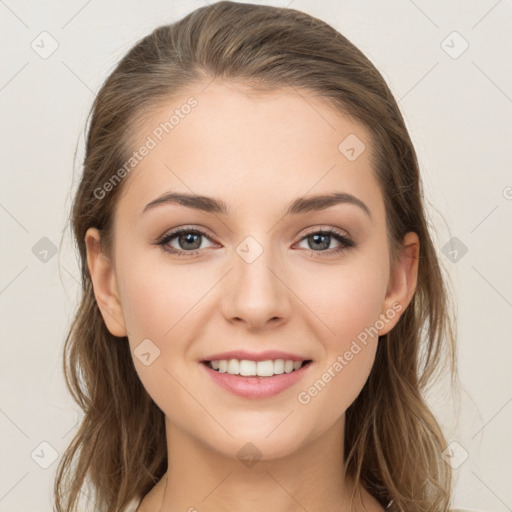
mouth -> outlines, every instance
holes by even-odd
[[[235,395],[249,399],[263,399],[270,398],[283,392],[294,388],[314,370],[314,360],[307,357],[305,353],[294,352],[272,349],[257,352],[245,350],[241,348],[228,351],[213,353],[203,356],[205,358],[198,361],[200,368],[204,369],[204,375],[212,383]]]
[[[307,375],[312,365],[312,360],[295,361],[282,359],[258,361],[248,360],[225,359],[223,360],[207,360],[201,361],[201,365],[212,382],[233,394],[248,399],[264,399],[272,397],[295,385]]]
[[[224,373],[241,377],[255,377],[266,378],[284,374],[293,373],[312,363],[312,360],[297,361],[280,359],[272,360],[259,361],[231,359],[224,359],[222,360],[202,361],[202,363],[212,370],[218,373]]]

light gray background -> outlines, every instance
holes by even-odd
[[[457,464],[469,454],[454,472],[457,479],[455,505],[480,511],[512,511],[512,442],[510,438],[512,415],[511,345],[510,322],[512,318],[511,229],[512,212],[511,121],[512,115],[511,1],[446,1],[436,0],[350,1],[276,0],[273,5],[293,7],[328,21],[359,47],[383,74],[400,105],[418,153],[440,256],[453,282],[458,301],[459,354],[462,388],[459,413],[455,414],[441,400],[445,387],[439,387],[429,399],[446,431]],[[51,510],[51,493],[57,461],[52,462],[52,450],[61,455],[72,437],[79,415],[64,386],[61,368],[61,347],[76,305],[79,288],[78,266],[67,229],[60,253],[43,253],[53,245],[58,250],[80,168],[86,117],[96,91],[121,56],[137,40],[157,26],[177,19],[206,2],[152,0],[39,2],[0,0],[0,32],[2,55],[0,78],[1,140],[2,144],[0,214],[3,247],[0,286],[2,329],[0,425],[1,451],[0,511],[31,512]],[[468,248],[464,255],[455,244],[456,254],[443,248],[454,235]],[[452,33],[456,30],[470,46],[459,56],[465,42]],[[54,54],[46,55],[54,41],[59,44]]]

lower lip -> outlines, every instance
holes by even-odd
[[[211,377],[215,383],[234,394],[242,397],[255,399],[262,398],[268,398],[276,395],[298,382],[308,371],[313,362],[311,362],[292,372],[275,375],[271,377],[261,377],[257,376],[247,377],[225,373],[221,373],[212,369],[204,363],[200,363]]]

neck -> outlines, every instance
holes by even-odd
[[[254,448],[246,446],[243,460],[226,456],[197,441],[166,419],[167,444],[169,465],[167,473],[144,499],[139,510],[146,512],[163,512],[179,510],[191,512],[217,512],[221,510],[236,510],[240,512],[254,512],[263,510],[285,512],[312,512],[330,510],[341,512],[364,510],[375,512],[385,510],[363,488],[355,490],[352,482],[345,475],[343,464],[343,442],[344,416],[327,431],[289,455],[269,460],[259,459]]]

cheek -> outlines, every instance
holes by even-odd
[[[305,382],[297,394],[298,407],[304,422],[310,426],[315,435],[336,422],[343,415],[356,399],[365,385],[373,365],[377,346],[375,342],[363,344],[355,340],[346,346],[346,350],[333,353],[329,359],[319,368],[309,382]]]
[[[385,270],[385,262],[362,260],[338,267],[331,267],[303,274],[311,276],[306,280],[302,279],[301,288],[301,295],[308,298],[305,302],[326,327],[324,339],[330,352],[334,350],[345,350],[345,346],[367,328],[372,327],[379,318],[387,285],[387,274]]]
[[[325,335],[317,339],[323,342],[325,355],[310,382],[305,382],[297,398],[299,403],[305,407],[305,414],[313,418],[321,414],[326,423],[334,422],[356,399],[364,385],[372,368],[378,344],[376,324],[379,318],[387,284],[386,261],[366,259],[363,263],[328,269],[324,272],[317,272],[307,282],[307,287],[302,293],[309,297],[308,305],[328,329],[322,329]]]
[[[119,264],[120,286],[121,301],[128,331],[132,337],[134,342],[140,339],[148,338],[153,339],[159,344],[173,336],[174,332],[180,328],[182,320],[188,321],[194,316],[197,302],[206,294],[211,286],[211,278],[205,268],[198,266],[188,270],[186,266],[173,264],[165,262],[165,255],[156,263],[147,250],[145,255],[141,250],[140,254],[132,254],[130,258]]]
[[[297,401],[304,409],[304,414],[314,424],[317,418],[323,418],[318,427],[332,424],[347,410],[361,392],[372,369],[379,341],[377,331],[373,329],[379,314],[380,300],[360,288],[345,287],[344,291],[338,296],[331,315],[326,317],[330,319],[329,326],[335,334],[328,334],[322,338],[325,355],[319,362],[318,367],[308,382],[304,382],[297,396]]]
[[[135,367],[141,381],[148,392],[161,409],[166,410],[165,404],[170,395],[179,397],[184,393],[172,376],[179,376],[179,380],[183,381],[185,377],[183,365],[186,359],[188,346],[196,331],[205,324],[198,317],[202,312],[201,306],[212,286],[212,276],[206,267],[181,265],[168,263],[165,259],[165,255],[158,257],[156,262],[154,256],[154,251],[131,250],[130,257],[118,260],[119,289],[128,335],[130,347]],[[150,364],[146,365],[147,360],[140,355],[149,353]],[[121,246],[118,254],[128,254]]]

